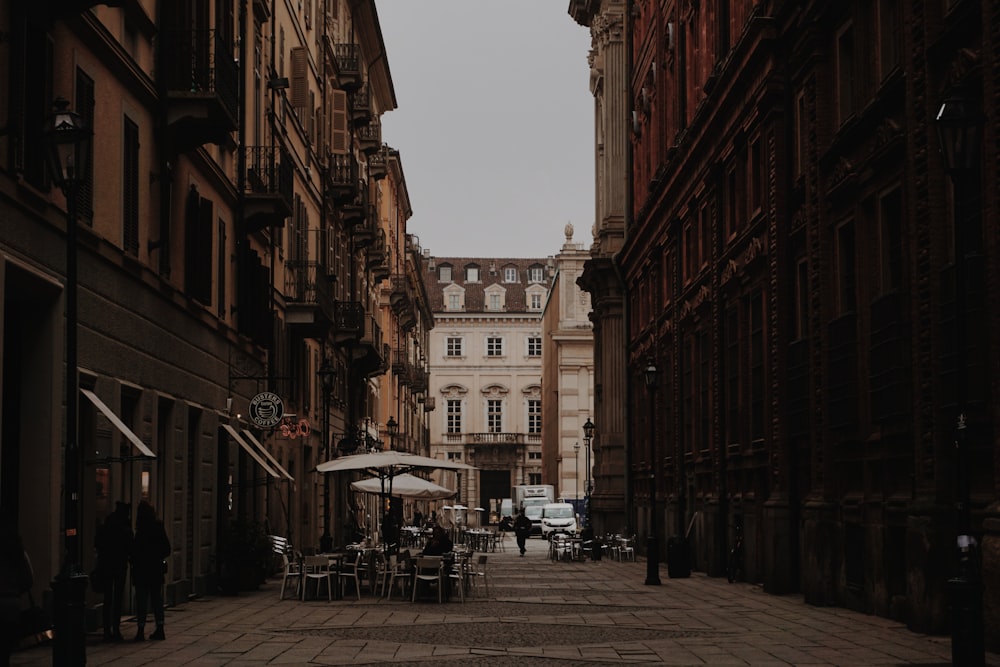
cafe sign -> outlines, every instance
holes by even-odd
[[[260,392],[251,399],[249,406],[249,415],[254,424],[261,428],[273,428],[280,423],[284,414],[284,408],[282,399],[276,394],[272,392]]]

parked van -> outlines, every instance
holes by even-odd
[[[574,506],[569,503],[549,503],[542,507],[541,526],[542,536],[547,539],[554,533],[563,533],[574,536],[577,532],[576,514]]]

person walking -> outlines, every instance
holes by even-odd
[[[19,641],[18,624],[21,606],[20,597],[30,590],[33,584],[33,570],[12,515],[7,509],[0,509],[0,666],[7,667],[10,663],[10,658]]]
[[[122,641],[123,637],[120,631],[123,597],[129,558],[132,546],[133,534],[131,523],[131,504],[117,500],[115,509],[106,519],[95,536],[95,546],[97,553],[97,568],[95,572],[98,587],[103,593],[102,616],[103,614],[104,641]]]
[[[164,640],[164,619],[163,588],[167,557],[171,550],[170,543],[162,522],[157,519],[155,509],[147,501],[142,501],[138,507],[135,532],[132,549],[132,577],[136,595],[136,615],[138,628],[135,641],[145,641],[144,631],[147,611],[147,602],[151,605],[156,628],[149,639]]]
[[[520,551],[520,556],[524,557],[526,550],[526,541],[530,534],[532,526],[530,520],[522,510],[514,521],[514,530],[518,547]]]

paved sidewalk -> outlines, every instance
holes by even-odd
[[[799,595],[773,596],[750,584],[732,584],[696,573],[685,579],[670,579],[662,566],[660,587],[644,586],[646,563],[592,562],[570,563],[548,561],[544,541],[531,539],[527,556],[521,559],[514,549],[490,555],[490,594],[444,604],[378,599],[370,595],[333,602],[278,600],[279,579],[272,579],[256,593],[198,599],[166,611],[166,642],[104,644],[91,634],[88,645],[88,665],[442,665],[603,665],[629,663],[682,666],[699,665],[813,666],[950,665],[950,638],[914,634],[899,623],[838,608],[820,608],[804,604]],[[12,665],[51,665],[51,647],[42,646],[15,654]],[[122,626],[127,638],[134,635],[134,618]],[[1000,667],[1000,656],[987,654],[987,664]]]

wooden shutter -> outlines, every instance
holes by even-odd
[[[342,90],[334,90],[332,93],[332,102],[330,110],[331,114],[330,120],[331,140],[331,152],[340,154],[347,153],[349,145],[348,125],[347,121],[348,103],[347,93]]]
[[[309,96],[308,75],[308,54],[306,48],[302,47],[292,48],[291,55],[291,104],[297,110],[303,109],[308,107]]]
[[[124,140],[122,169],[123,187],[123,242],[124,250],[131,255],[138,256],[139,248],[139,132],[137,124],[125,116],[124,121],[123,142]]]

